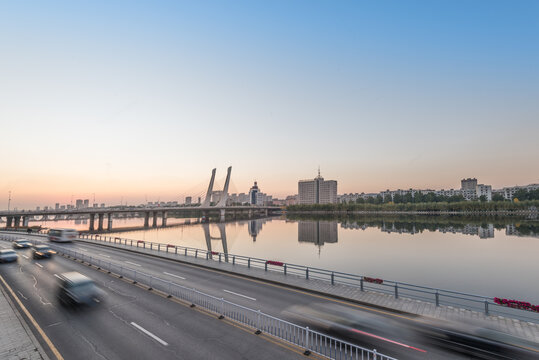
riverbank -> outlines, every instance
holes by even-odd
[[[377,215],[384,214],[432,215],[501,215],[505,216],[516,215],[535,215],[539,214],[539,200],[531,200],[518,202],[500,201],[483,202],[475,201],[449,202],[419,203],[387,203],[375,204],[365,203],[361,204],[355,203],[325,204],[299,205],[292,205],[287,207],[287,213],[347,214],[351,213],[360,214],[373,214]]]

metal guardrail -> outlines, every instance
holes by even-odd
[[[338,339],[322,333],[292,323],[250,308],[204,293],[193,288],[189,288],[135,269],[103,260],[50,243],[49,246],[59,253],[97,267],[97,268],[141,284],[147,285],[149,290],[155,289],[195,306],[200,307],[214,314],[218,315],[220,319],[226,318],[254,329],[256,334],[264,333],[304,349],[306,355],[313,353],[332,359],[391,360],[397,359]],[[0,234],[0,240],[14,240],[16,237],[10,235]]]
[[[177,256],[200,258],[213,261],[230,263],[236,265],[289,275],[301,276],[307,279],[314,279],[326,281],[333,285],[340,284],[355,287],[362,291],[372,291],[391,295],[395,298],[407,298],[429,302],[437,306],[444,305],[482,312],[486,315],[501,316],[539,323],[539,313],[521,309],[502,306],[494,302],[494,297],[416,285],[403,282],[370,278],[370,277],[282,262],[208,250],[181,246],[115,237],[91,234],[81,234],[80,238],[93,241],[153,251],[158,253],[163,252]],[[376,283],[378,279],[382,283]]]

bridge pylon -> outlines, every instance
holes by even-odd
[[[218,207],[226,207],[226,202],[228,198],[228,189],[230,181],[232,167],[230,166],[227,170],[227,175],[221,197],[219,201],[215,206]],[[211,201],[213,193],[213,189],[215,177],[216,170],[215,167],[212,171],[212,175],[209,184],[205,199],[204,200],[201,205],[201,208],[206,208],[211,207]]]

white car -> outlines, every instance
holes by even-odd
[[[0,252],[0,262],[4,263],[5,262],[11,262],[18,261],[18,256],[14,250],[6,249],[1,249]]]

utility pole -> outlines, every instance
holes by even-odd
[[[8,213],[10,210],[11,194],[11,191],[9,191],[8,198]]]

